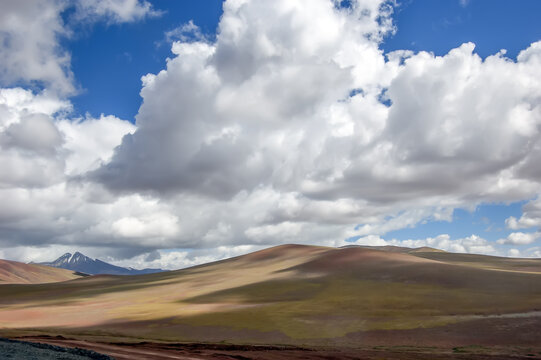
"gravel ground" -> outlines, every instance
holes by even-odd
[[[0,359],[32,360],[114,360],[114,358],[88,350],[76,348],[65,348],[48,344],[32,343],[1,338],[0,339]]]

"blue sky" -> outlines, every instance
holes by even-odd
[[[522,212],[521,207],[526,202],[522,201],[509,204],[484,204],[477,207],[473,210],[463,209],[454,209],[452,221],[428,221],[417,224],[410,228],[406,228],[389,232],[383,237],[391,239],[415,239],[433,237],[443,233],[449,234],[454,238],[464,238],[474,234],[481,236],[486,239],[492,241],[507,237],[513,231],[506,227],[505,220],[511,216],[520,217]]]
[[[423,0],[406,0],[400,2],[400,6],[396,9],[394,17],[398,31],[395,35],[386,40],[383,47],[386,51],[404,49],[431,51],[438,55],[443,55],[451,49],[465,42],[474,42],[476,46],[476,52],[483,57],[494,54],[501,49],[506,49],[509,57],[514,58],[523,49],[533,42],[538,40],[541,32],[538,16],[541,6],[538,0],[528,0],[513,2],[501,0],[437,1]]]
[[[91,30],[83,29],[80,34],[66,42],[73,56],[72,67],[83,92],[72,100],[78,113],[83,114],[88,112],[94,115],[104,114],[114,114],[122,118],[133,122],[141,103],[139,93],[141,86],[140,77],[149,73],[155,73],[162,69],[166,58],[171,56],[170,43],[166,42],[165,33],[174,29],[192,20],[207,34],[214,35],[221,12],[222,1],[212,0],[201,2],[173,1],[162,0],[152,2],[154,7],[165,12],[158,18],[152,18],[136,23],[111,25],[103,22],[94,25]]]
[[[5,114],[0,127],[1,163],[11,172],[4,174],[0,199],[13,204],[12,216],[0,219],[1,256],[30,261],[76,249],[132,266],[173,267],[174,261],[192,264],[286,242],[339,246],[349,241],[374,245],[439,246],[447,250],[518,256],[541,256],[541,172],[537,164],[541,139],[541,85],[537,61],[541,56],[541,2],[534,0],[511,1],[497,0],[405,0],[399,1],[371,0],[357,7],[334,8],[330,0],[261,2],[183,1],[154,0],[131,2],[124,0],[68,3],[60,0],[37,0],[2,9],[16,21],[0,23],[4,43],[0,49],[0,103]],[[39,18],[32,30],[18,25]]]
[[[155,73],[162,69],[166,58],[171,56],[170,44],[166,43],[165,33],[191,20],[209,36],[214,37],[222,10],[222,0],[207,0],[200,2],[153,0],[154,7],[164,11],[163,16],[136,23],[113,25],[98,22],[91,30],[87,29],[66,42],[73,56],[72,67],[83,93],[72,99],[78,114],[113,114],[133,122],[140,105],[140,77],[148,73]],[[541,11],[541,3],[535,0],[522,0],[519,6],[507,0],[471,0],[463,4],[459,1],[401,0],[393,15],[397,33],[386,38],[381,46],[386,52],[403,49],[433,52],[438,55],[442,55],[465,42],[473,41],[476,45],[476,53],[483,57],[494,54],[505,48],[509,57],[514,58],[520,51],[541,37],[541,30],[538,15]]]

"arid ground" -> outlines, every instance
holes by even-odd
[[[515,259],[449,253],[428,249],[348,247],[340,249],[314,246],[284,245],[223,261],[171,272],[136,276],[93,276],[55,283],[37,284],[0,284],[0,336],[21,338],[61,345],[85,347],[114,356],[118,359],[159,358],[156,354],[145,358],[144,351],[164,354],[163,358],[284,359],[309,358],[332,359],[446,359],[450,358],[465,359],[541,358],[541,259]]]
[[[78,274],[72,271],[35,264],[26,264],[14,261],[0,260],[0,285],[5,284],[26,284],[47,283],[58,282],[80,278],[82,274]]]

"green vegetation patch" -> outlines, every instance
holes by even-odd
[[[303,300],[312,298],[325,289],[325,283],[321,281],[308,279],[309,280],[276,280],[261,282],[215,292],[198,296],[183,300],[180,302],[197,303],[239,302],[237,303],[252,304]]]
[[[109,293],[120,293],[160,285],[159,283],[154,283],[133,277],[117,277],[113,278],[95,279],[90,278],[56,283],[34,284],[8,284],[0,285],[0,305],[7,305],[16,304],[23,307],[25,303],[30,303],[33,307],[36,302],[42,306],[63,305],[94,297]]]
[[[180,323],[195,326],[223,326],[238,329],[251,329],[261,331],[279,331],[294,339],[311,338],[331,338],[343,336],[350,332],[369,330],[392,330],[442,326],[459,321],[468,320],[468,316],[518,312],[525,311],[541,305],[541,296],[519,297],[515,294],[501,293],[479,289],[441,287],[430,284],[410,284],[404,283],[360,280],[350,277],[325,277],[316,279],[274,280],[220,291],[189,299],[188,303],[228,303],[239,304],[238,308],[227,311],[204,314],[178,319]]]

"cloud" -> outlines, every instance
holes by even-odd
[[[194,41],[206,41],[207,37],[203,34],[201,30],[198,26],[194,24],[193,20],[190,21],[179,26],[169,31],[165,32],[165,42],[169,43],[173,43],[175,41],[187,42]]]
[[[0,245],[6,248],[28,245],[70,244],[76,243],[79,236],[81,247],[92,247],[94,243],[88,239],[96,235],[87,229],[95,227],[102,217],[107,218],[107,209],[115,207],[116,199],[98,186],[82,182],[76,177],[108,160],[123,136],[134,129],[134,125],[111,116],[103,116],[99,119],[87,118],[84,122],[79,119],[68,120],[64,118],[71,107],[70,103],[45,93],[35,95],[29,90],[15,89],[0,89],[0,202],[9,205],[0,208]],[[119,209],[122,203],[116,205],[116,210],[121,217],[123,213]]]
[[[533,247],[531,248],[530,248],[525,251],[526,257],[528,257],[541,258],[541,247]]]
[[[81,22],[93,22],[105,20],[111,23],[121,23],[139,21],[145,18],[159,16],[161,12],[154,9],[149,2],[138,0],[81,0],[74,2],[62,0],[27,0],[23,1],[7,1],[2,3],[0,14],[0,86],[7,86],[23,84],[39,91],[44,89],[64,97],[74,94],[78,91],[71,68],[71,54],[60,45],[61,40],[74,36],[75,32],[72,25]],[[73,13],[66,12],[75,9]]]
[[[500,244],[525,245],[530,244],[534,242],[541,237],[541,233],[537,232],[535,233],[513,232],[506,237],[508,238],[503,239],[499,239],[497,242]]]
[[[44,187],[53,185],[63,180],[63,160],[58,156],[63,137],[53,122],[52,115],[70,107],[66,102],[50,97],[45,94],[34,96],[31,91],[18,89],[0,89],[0,188],[19,187]]]
[[[49,89],[64,94],[73,93],[75,89],[73,82],[73,75],[70,69],[70,54],[59,45],[59,38],[67,36],[69,32],[64,26],[61,13],[65,8],[65,2],[60,0],[30,0],[26,1],[11,1],[3,2],[0,13],[0,65],[0,84],[6,86],[20,81],[34,86],[36,82],[42,84]]]
[[[216,41],[176,41],[171,48],[175,55],[161,72],[144,76],[141,94],[144,101],[137,117],[137,131],[125,137],[109,162],[92,173],[90,177],[116,194],[145,193],[168,203],[171,198],[190,204],[194,214],[207,214],[215,223],[198,219],[179,205],[171,207],[179,216],[178,244],[205,247],[209,238],[224,243],[250,243],[288,241],[307,242],[332,241],[343,236],[377,235],[432,219],[450,220],[453,208],[472,207],[483,202],[516,201],[536,195],[540,189],[537,179],[521,174],[539,139],[541,83],[532,79],[540,78],[538,43],[533,44],[514,61],[499,53],[483,59],[475,53],[473,43],[466,43],[441,57],[424,51],[416,54],[407,51],[385,54],[379,49],[380,35],[392,31],[392,25],[360,7],[336,9],[331,2],[321,0],[304,9],[295,2],[226,2]],[[381,2],[370,2],[367,8],[385,16]],[[244,218],[244,212],[259,215]],[[319,34],[320,29],[335,29]],[[532,162],[528,168],[539,168]]]
[[[369,235],[360,238],[353,242],[349,242],[347,245],[344,241],[344,245],[340,245],[343,246],[349,245],[356,244],[354,245],[375,246],[388,246],[390,242],[388,242],[377,235]]]
[[[490,242],[483,238],[473,234],[468,237],[456,239],[452,239],[448,234],[441,234],[435,237],[430,237],[423,239],[418,239],[396,240],[398,239],[385,240],[378,236],[371,235],[359,238],[353,242],[344,242],[342,245],[352,244],[374,246],[385,246],[389,245],[396,246],[413,248],[426,247],[430,247],[447,251],[461,253],[466,253],[489,254],[494,255],[498,253],[495,247]]]
[[[537,199],[531,201],[522,207],[523,214],[518,220],[512,216],[506,219],[506,223],[507,227],[514,230],[526,228],[537,227],[541,227],[541,198],[537,196]]]
[[[437,247],[460,252],[498,253],[498,245],[474,235],[458,240],[445,235],[419,240],[382,240],[385,233],[432,220],[452,220],[453,208],[473,208],[480,203],[509,202],[531,199],[541,193],[540,179],[541,83],[541,42],[534,43],[512,60],[501,52],[483,59],[476,54],[474,44],[466,43],[440,57],[428,52],[399,51],[385,54],[379,47],[384,36],[394,31],[390,1],[357,1],[345,9],[328,0],[272,1],[228,0],[224,8],[215,40],[181,36],[188,30],[198,32],[195,23],[180,31],[172,45],[173,54],[162,71],[143,76],[141,94],[143,102],[136,117],[136,126],[115,117],[70,119],[68,102],[50,93],[16,89],[0,91],[0,122],[1,170],[0,201],[13,205],[0,211],[0,245],[18,256],[31,256],[13,249],[28,245],[36,252],[50,244],[88,249],[91,256],[105,255],[124,264],[146,264],[168,268],[234,253],[232,249],[252,249],[289,242],[328,245],[343,244],[345,239],[357,237],[371,243]],[[508,221],[508,226],[517,227],[537,221],[535,200],[524,207],[523,218]],[[84,3],[89,13],[116,19],[98,6],[112,7],[113,2]],[[52,31],[53,57],[59,51],[54,40],[64,30]],[[145,8],[147,2],[125,2],[133,9]],[[118,21],[137,19],[137,15],[119,15]],[[54,82],[58,88],[63,77],[56,76]]]
[[[537,98],[541,85],[531,79],[539,76],[535,43],[516,63],[498,54],[483,60],[473,52],[474,44],[465,44],[442,57],[423,52],[408,57],[401,66],[396,60],[386,62],[376,43],[353,31],[356,24],[349,13],[338,12],[322,2],[312,10],[324,14],[304,14],[297,19],[295,9],[285,5],[262,9],[255,5],[225,10],[216,44],[176,42],[172,48],[176,55],[158,75],[146,75],[141,93],[145,101],[137,117],[138,129],[133,135],[126,137],[110,163],[96,172],[96,178],[114,191],[152,191],[163,194],[179,192],[226,200],[243,191],[252,191],[257,187],[270,186],[284,194],[295,190],[310,199],[350,199],[372,203],[405,202],[417,199],[450,202],[515,201],[535,194],[540,188],[536,180],[521,174],[539,138],[540,107]],[[304,38],[303,33],[310,33],[314,16],[337,30],[336,34]],[[256,10],[265,12],[268,18],[276,17],[268,30],[255,19]],[[393,105],[387,106],[378,101],[383,92]],[[363,89],[357,95],[347,97],[355,89]],[[528,169],[539,167],[532,162]]]
[[[148,17],[154,17],[161,16],[162,12],[153,8],[152,4],[144,0],[79,0],[76,5],[76,18],[95,21],[102,19],[104,19],[112,23],[124,23],[138,21]]]
[[[510,248],[507,255],[510,257],[520,257],[521,253],[520,254],[520,250],[513,248],[511,250]]]
[[[246,254],[263,248],[260,246],[243,245],[241,246],[221,246],[213,248],[194,250],[171,250],[165,251],[161,250],[146,254],[139,255],[129,259],[123,260],[112,260],[112,262],[119,266],[142,268],[157,268],[173,270],[221,260]]]
[[[66,174],[71,176],[84,173],[90,170],[97,168],[111,159],[114,149],[120,142],[124,135],[133,133],[135,130],[135,126],[129,122],[110,115],[105,117],[103,114],[98,118],[93,118],[89,117],[78,119],[63,119],[56,122],[58,129],[63,135],[66,166]]]
[[[36,95],[29,90],[15,88],[11,89],[0,89],[0,159],[1,187],[6,188],[45,187],[67,181],[67,176],[81,174],[99,166],[110,159],[113,153],[113,148],[120,143],[122,136],[135,130],[132,124],[112,116],[103,116],[98,119],[89,118],[68,120],[64,118],[72,107],[70,103],[44,93]]]
[[[350,69],[354,57],[375,57],[374,70],[381,70],[383,59],[375,41],[367,40],[367,34],[379,34],[382,30],[373,16],[358,22],[351,21],[359,14],[335,10],[331,2],[319,1],[304,9],[289,2],[271,3],[252,2],[238,7],[233,3],[225,3],[217,44],[198,42],[175,42],[172,50],[177,56],[168,63],[168,68],[157,76],[146,75],[142,92],[145,104],[137,116],[138,130],[133,136],[126,138],[110,164],[99,171],[96,176],[109,186],[121,190],[154,190],[160,192],[189,191],[216,198],[230,198],[242,190],[252,190],[270,176],[274,166],[290,154],[282,142],[292,141],[292,146],[305,146],[310,134],[303,134],[306,118],[314,116],[314,131],[318,123],[326,124],[313,106],[330,105],[338,99],[346,97],[355,78]],[[324,23],[326,29],[336,29],[319,34],[321,25],[313,21],[313,17]],[[295,164],[291,161],[283,167],[285,172],[290,172]],[[260,22],[260,13],[265,13],[268,21]],[[288,182],[287,173],[282,173],[282,182]],[[356,82],[372,82],[376,79],[360,79]],[[172,152],[176,154],[174,161],[167,158]],[[350,53],[341,55],[342,47]],[[322,134],[317,131],[313,135],[321,138]],[[314,147],[318,140],[314,138]]]

